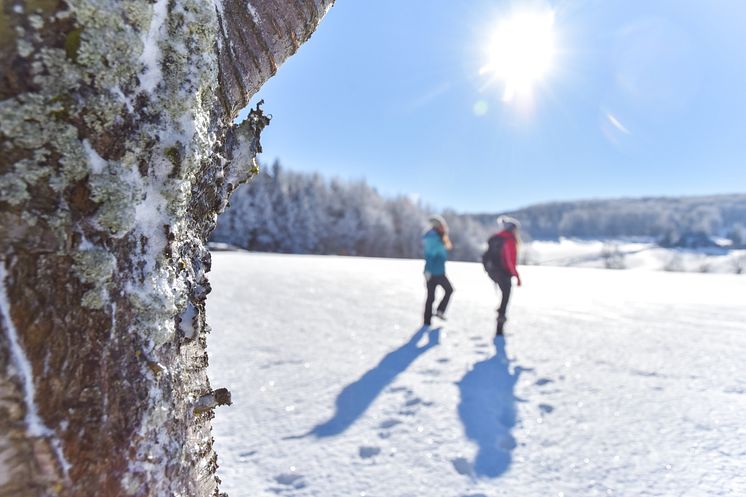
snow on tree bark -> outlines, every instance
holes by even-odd
[[[217,467],[210,429],[214,406],[231,401],[226,391],[212,389],[207,377],[205,298],[210,289],[205,273],[211,268],[205,242],[234,189],[254,173],[261,122],[254,120],[233,126],[236,113],[289,56],[310,36],[334,0],[229,0],[21,1],[0,4],[0,421],[0,497],[63,496],[205,496],[218,494]]]

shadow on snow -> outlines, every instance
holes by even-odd
[[[514,394],[514,387],[522,370],[519,365],[511,375],[505,351],[505,342],[503,337],[495,337],[496,352],[494,356],[478,363],[457,383],[460,393],[458,412],[467,437],[478,445],[478,450],[470,471],[474,476],[497,477],[504,473],[511,464],[511,453],[517,444],[510,432],[516,421],[516,398]]]
[[[317,437],[328,437],[338,435],[346,430],[364,413],[386,386],[390,384],[399,374],[407,369],[416,358],[439,343],[440,328],[434,328],[429,330],[427,343],[418,348],[417,344],[429,328],[424,325],[402,346],[386,355],[377,366],[365,373],[361,378],[345,387],[336,398],[336,411],[333,417],[327,421],[314,427],[307,435],[313,435]]]

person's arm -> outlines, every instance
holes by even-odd
[[[452,250],[453,247],[449,237],[447,233],[445,233],[442,238],[443,244],[446,250],[448,251]]]

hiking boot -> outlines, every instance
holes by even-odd
[[[497,323],[496,336],[500,336],[503,335],[504,325],[507,320],[504,316],[499,316],[497,320]]]
[[[447,319],[445,316],[444,311],[438,310],[437,309],[434,315],[434,316],[440,319],[441,320],[446,321]]]

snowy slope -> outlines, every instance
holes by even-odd
[[[686,272],[721,273],[746,273],[746,250],[729,250],[725,248],[704,248],[696,249],[674,248],[664,248],[651,241],[646,242],[623,240],[583,240],[567,238],[562,238],[558,241],[534,241],[523,244],[521,252],[527,264],[547,266],[586,267],[622,269],[629,269]]]
[[[746,278],[742,276],[523,266],[524,286],[515,290],[505,342],[493,342],[495,291],[478,264],[449,263],[448,272],[456,290],[446,326],[433,330],[420,329],[424,288],[420,261],[215,252],[208,305],[210,369],[213,387],[227,386],[233,393],[233,406],[220,408],[213,423],[223,488],[231,497],[292,496],[457,496],[746,496]]]

